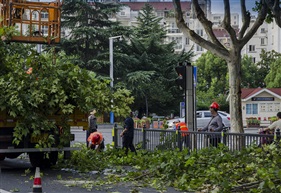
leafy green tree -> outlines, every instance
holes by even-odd
[[[228,107],[226,99],[228,94],[229,89],[227,84],[228,80],[228,75],[227,70],[226,61],[216,56],[210,52],[205,52],[207,53],[202,54],[200,58],[194,64],[197,68],[197,78],[196,95],[196,99],[197,109],[208,109],[211,103],[215,101],[219,103],[221,107],[221,110],[228,111]]]
[[[224,12],[224,17],[222,21],[221,27],[227,31],[231,41],[230,47],[225,47],[215,35],[213,28],[213,23],[207,18],[207,14],[205,14],[200,5],[200,1],[196,0],[191,1],[195,17],[200,21],[207,35],[207,38],[202,37],[189,27],[185,19],[181,6],[180,0],[173,0],[175,8],[175,16],[178,27],[185,35],[197,44],[226,60],[229,73],[229,100],[231,120],[231,131],[243,133],[244,132],[242,119],[241,94],[241,51],[253,36],[261,25],[268,19],[275,19],[276,23],[280,26],[280,0],[262,0],[256,1],[257,15],[256,19],[251,25],[251,14],[246,8],[245,0],[240,0],[242,21],[242,26],[237,34],[233,26],[231,26],[231,9],[230,0],[223,0]]]
[[[272,63],[271,63],[270,67],[270,71],[266,77],[265,80],[267,87],[268,88],[280,88],[281,86],[281,69],[280,65],[281,61],[281,57],[279,57]]]
[[[125,117],[130,109],[129,106],[133,101],[129,91],[124,89],[119,89],[113,92],[109,89],[109,81],[97,79],[96,74],[72,64],[72,58],[67,56],[62,52],[56,56],[56,62],[54,62],[52,53],[38,54],[35,50],[18,43],[13,43],[7,44],[0,40],[1,47],[0,52],[1,61],[0,82],[0,89],[2,90],[0,98],[0,111],[6,111],[9,115],[17,118],[17,125],[14,131],[14,141],[17,145],[22,139],[28,135],[33,135],[38,136],[41,132],[54,130],[56,126],[47,118],[52,115],[59,111],[62,112],[61,117],[61,125],[66,128],[70,126],[67,123],[67,117],[77,109],[86,113],[93,108],[96,108],[100,113],[112,111],[118,116]],[[53,138],[50,137],[39,145],[49,147],[54,143]],[[32,73],[25,72],[31,67]],[[19,46],[23,50],[16,50]],[[2,36],[0,29],[0,37]]]
[[[146,114],[147,117],[150,111],[159,114],[168,114],[175,109],[179,109],[179,102],[183,100],[182,94],[177,88],[175,83],[176,73],[174,67],[181,61],[189,60],[192,55],[190,52],[177,54],[174,51],[174,42],[165,44],[164,41],[166,30],[159,24],[160,18],[156,17],[150,4],[145,4],[137,18],[138,25],[134,28],[128,44],[122,48],[123,55],[115,56],[117,62],[115,62],[116,68],[115,73],[118,78],[118,86],[124,86],[132,91],[135,101],[133,108],[139,110],[139,116]]]
[[[198,68],[198,76],[197,93],[196,91],[197,99],[197,109],[206,109],[213,101],[217,101],[221,105],[221,109],[225,111],[229,111],[229,106],[226,100],[228,93],[229,87],[227,83],[228,81],[228,73],[227,68],[226,61],[216,56],[209,51],[201,55],[201,57],[197,60],[195,64]],[[241,87],[246,88],[248,87],[253,88],[258,87],[262,87],[265,74],[266,70],[266,67],[263,61],[257,64],[252,62],[252,58],[245,55],[242,59],[242,74]]]
[[[62,28],[68,29],[69,33],[66,37],[62,39],[62,48],[67,54],[79,56],[73,61],[80,66],[89,70],[95,71],[96,73],[108,76],[109,72],[109,37],[119,35],[125,35],[129,32],[124,27],[120,26],[118,22],[109,20],[109,16],[116,14],[120,9],[121,4],[112,3],[88,2],[84,0],[65,0],[62,9]]]
[[[242,59],[241,64],[242,62],[242,69],[241,87],[244,88],[251,88],[262,87],[260,86],[264,83],[261,83],[259,72],[259,68],[258,65],[252,62],[252,57],[245,55]]]
[[[269,79],[266,79],[267,76],[271,76],[273,74],[271,74],[273,69],[271,67],[272,64],[274,66],[273,62],[274,64],[276,61],[276,60],[280,59],[281,55],[281,54],[273,50],[271,51],[266,52],[265,50],[262,50],[261,55],[260,53],[261,61],[257,63],[257,64],[259,68],[259,75],[258,80],[259,78],[261,87],[266,87],[270,88],[271,82],[270,84]],[[275,87],[274,85],[273,87]],[[268,75],[269,74],[271,75]]]

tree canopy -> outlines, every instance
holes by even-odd
[[[242,112],[241,101],[241,76],[242,78],[241,69],[241,51],[246,44],[253,36],[266,19],[270,17],[275,18],[277,22],[280,21],[280,14],[277,14],[280,10],[279,0],[268,1],[264,0],[257,1],[257,16],[254,22],[251,24],[251,15],[249,11],[246,7],[245,0],[241,0],[240,2],[242,21],[242,25],[238,33],[231,24],[230,0],[223,1],[224,9],[224,17],[221,26],[228,34],[231,43],[229,47],[225,47],[216,36],[213,30],[213,23],[207,17],[207,15],[202,8],[198,0],[192,0],[192,13],[191,17],[197,18],[205,31],[207,38],[202,37],[187,25],[187,19],[181,8],[180,0],[173,0],[175,8],[175,16],[177,25],[182,32],[194,42],[199,45],[227,61],[227,65],[229,74],[229,101],[231,120],[231,132],[243,132]]]
[[[166,115],[171,113],[172,109],[179,109],[179,102],[183,100],[182,92],[177,88],[175,83],[176,73],[174,67],[178,65],[179,62],[188,61],[192,56],[192,52],[187,52],[175,53],[174,48],[174,42],[169,43],[165,43],[166,33],[164,26],[160,24],[160,18],[154,15],[153,9],[151,5],[145,4],[137,18],[138,25],[132,28],[132,33],[128,39],[127,44],[125,44],[119,52],[124,54],[115,54],[115,73],[117,84],[116,86],[124,86],[130,90],[135,98],[134,108],[139,111],[139,116],[148,115],[148,113],[156,112],[160,115]]]
[[[126,27],[119,25],[120,23],[109,19],[111,15],[114,15],[120,10],[121,4],[113,3],[89,2],[82,0],[67,0],[63,3],[62,10],[62,27],[66,30],[65,38],[62,38],[61,47],[67,54],[76,56],[79,58],[73,58],[73,62],[81,67],[94,71],[99,75],[108,76],[109,72],[109,37],[113,36],[130,34],[129,33]]]
[[[100,113],[113,111],[117,116],[125,117],[130,110],[129,105],[134,102],[129,90],[123,89],[118,89],[113,93],[109,87],[109,81],[105,80],[97,79],[96,74],[87,70],[79,68],[77,65],[72,64],[72,58],[67,56],[62,52],[58,53],[55,59],[53,53],[39,54],[34,49],[19,43],[11,43],[7,44],[0,40],[1,47],[0,52],[1,63],[0,80],[1,95],[0,100],[0,111],[6,111],[9,115],[17,118],[17,124],[14,134],[16,143],[19,143],[22,138],[32,133],[38,135],[43,131],[51,131],[56,126],[47,118],[57,112],[62,112],[61,118],[66,117],[71,114],[77,109],[85,113],[94,108]],[[61,125],[67,127],[67,119],[62,121]]]

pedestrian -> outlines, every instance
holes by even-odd
[[[219,132],[221,132],[223,129],[223,124],[221,116],[218,113],[219,108],[219,104],[215,102],[214,102],[210,105],[209,109],[211,113],[212,117],[208,124],[203,128],[198,129],[198,131]],[[219,142],[221,138],[220,135],[216,134],[212,134],[210,135],[209,136],[211,145],[214,147],[217,147]]]
[[[136,149],[135,148],[133,144],[134,132],[134,121],[132,117],[133,117],[133,112],[130,112],[130,116],[127,117],[124,122],[124,129],[121,133],[120,135],[123,139],[123,150],[125,147],[125,154],[128,155],[128,150],[130,147],[131,152],[133,152],[137,155]]]
[[[97,124],[97,120],[95,114],[96,114],[96,110],[95,109],[91,112],[90,113],[90,114],[88,118],[88,130],[86,132],[86,142],[88,147],[88,137],[89,137],[91,133],[96,132],[98,127]]]
[[[281,129],[281,112],[278,112],[276,116],[277,116],[277,120],[275,121],[270,125],[266,128],[260,130],[267,131],[271,131],[268,133],[273,133],[275,129],[279,129],[277,128]]]
[[[270,125],[266,128],[263,129],[263,128],[259,130],[259,134],[274,134],[274,131],[277,129],[281,129],[281,112],[278,112],[276,116],[277,116],[277,120],[275,121]],[[260,146],[264,144],[271,144],[273,142],[273,138],[272,137],[268,137],[264,136],[263,138],[262,136],[260,141],[261,141],[259,145]]]
[[[91,133],[87,140],[88,142],[88,148],[95,149],[97,150],[95,151],[102,151],[105,147],[104,143],[104,139],[102,133],[96,131],[96,132]]]

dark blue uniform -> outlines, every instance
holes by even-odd
[[[128,129],[124,132],[123,137],[123,148],[125,148],[125,152],[127,156],[128,152],[129,147],[131,151],[131,152],[135,152],[135,155],[136,153],[137,155],[136,150],[133,144],[134,132],[134,121],[131,117],[127,117],[125,120],[124,129]]]

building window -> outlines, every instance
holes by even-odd
[[[189,45],[190,44],[189,39],[190,38],[186,38],[186,45]]]
[[[49,12],[41,12],[41,18],[43,18],[47,19],[49,14],[47,13]]]
[[[267,107],[266,103],[261,103],[260,106],[260,112],[266,112],[267,110],[266,111]]]
[[[279,112],[280,110],[280,103],[274,103],[274,109],[275,107],[274,111],[276,112]]]
[[[156,15],[159,17],[164,17],[164,12],[156,12]]]
[[[214,18],[212,19],[216,20],[220,20],[222,18],[219,16],[214,16]]]
[[[48,36],[48,26],[42,26],[41,31],[42,29],[42,34],[46,36],[47,34]]]
[[[197,45],[196,47],[196,51],[203,51],[203,48],[201,46]]]
[[[280,110],[280,104],[278,103],[261,103],[260,106],[260,112],[279,112]]]
[[[249,45],[249,52],[255,52],[255,45]]]
[[[196,33],[201,36],[203,36],[203,30],[202,29],[200,30],[196,30]]]
[[[123,10],[120,14],[121,16],[125,16],[126,14]]]
[[[268,103],[268,112],[273,112],[273,103]]]
[[[174,48],[177,49],[182,49],[182,38],[180,37],[172,37],[171,40],[175,42],[175,44]]]
[[[252,62],[255,63],[256,62],[256,58],[254,57],[252,57]]]
[[[261,45],[265,45],[265,38],[261,38]]]
[[[258,105],[256,104],[246,104],[246,114],[249,115],[257,115],[258,113]]]
[[[266,33],[266,32],[265,28],[261,28],[261,33]]]

